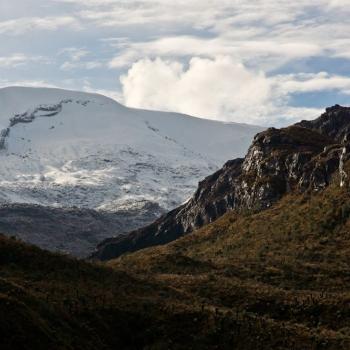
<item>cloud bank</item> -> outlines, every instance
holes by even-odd
[[[121,78],[125,102],[127,105],[153,109],[159,109],[191,114],[210,118],[217,117],[227,121],[235,117],[239,119],[248,113],[252,120],[259,121],[259,117],[264,116],[271,94],[271,87],[263,72],[258,72],[254,74],[246,69],[241,63],[236,62],[228,56],[223,56],[215,59],[209,59],[197,57],[191,59],[188,66],[175,61],[166,61],[159,58],[154,60],[143,59],[133,64],[128,73]]]
[[[53,0],[49,2],[42,0],[3,0],[0,4],[0,32],[2,39],[0,50],[0,77],[9,84],[21,81],[35,85],[41,82],[59,87],[102,92],[132,107],[169,110],[215,119],[270,125],[282,125],[305,118],[315,117],[328,104],[348,104],[350,71],[350,8],[348,0],[300,0],[296,2],[265,0],[181,0],[174,2],[166,0]]]

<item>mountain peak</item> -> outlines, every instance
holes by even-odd
[[[330,184],[335,173],[340,175],[340,184],[344,186],[348,177],[343,165],[350,158],[349,145],[344,143],[344,137],[348,132],[350,124],[350,108],[338,106],[333,106],[314,121],[304,121],[282,129],[270,128],[257,134],[254,139],[244,159],[238,159],[226,163],[224,167],[200,183],[198,188],[191,200],[161,218],[151,225],[133,232],[127,235],[101,243],[93,257],[104,260],[116,257],[126,252],[140,249],[153,245],[164,244],[211,222],[231,210],[241,211],[246,210],[258,211],[269,208],[286,194],[293,193],[321,191]]]
[[[338,104],[336,104],[334,105],[326,108],[326,113],[328,113],[336,111],[343,109],[345,109],[348,107],[344,107]]]
[[[333,106],[328,108],[327,107],[325,112],[318,118],[314,120],[310,121],[305,121],[295,124],[303,127],[318,131],[320,133],[333,138],[336,142],[341,142],[345,135],[349,133],[350,121],[350,107],[344,107],[337,104]]]
[[[140,110],[125,107],[102,95],[48,88],[8,87],[0,90],[0,205],[5,203],[39,204],[49,207],[74,207],[115,213],[122,211],[135,214],[132,221],[138,223],[138,227],[150,222],[149,211],[144,209],[147,202],[162,214],[187,200],[195,189],[199,180],[216,170],[228,159],[244,155],[254,135],[264,128],[202,119],[174,113]],[[49,243],[43,241],[42,248],[57,247],[50,238]],[[119,232],[124,232],[136,227],[130,223],[128,228],[121,224]],[[76,251],[62,240],[63,250]],[[12,231],[20,226],[12,223]]]

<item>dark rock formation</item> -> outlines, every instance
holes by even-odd
[[[302,121],[296,125],[304,127],[313,130],[317,131],[321,134],[326,135],[331,138],[339,142],[348,134],[350,129],[349,118],[350,108],[337,105],[325,109],[327,110],[319,118],[309,121]]]
[[[0,205],[0,232],[8,236],[14,236],[22,240],[39,246],[44,249],[66,253],[79,257],[85,257],[89,255],[100,241],[111,236],[111,232],[124,232],[141,227],[151,222],[156,219],[161,211],[158,205],[153,203],[147,203],[142,210],[123,210],[116,212],[104,212],[87,209],[71,208],[56,208],[27,204],[6,204]]]
[[[350,143],[348,143],[350,126],[350,108],[342,107],[337,105],[327,109],[325,113],[313,121],[303,121],[292,126],[280,129],[271,128],[256,135],[248,152],[245,159],[237,159],[226,163],[223,168],[200,183],[196,192],[190,201],[160,218],[152,224],[144,228],[102,242],[91,258],[105,260],[117,257],[124,253],[134,251],[155,245],[165,244],[206,224],[211,222],[230,210],[262,210],[269,207],[289,192],[319,191],[328,186],[334,173],[339,171],[342,185],[346,183],[348,178],[342,164],[349,158]]]

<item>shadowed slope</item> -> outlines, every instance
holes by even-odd
[[[239,213],[233,211],[195,232],[167,245],[150,248],[123,256],[104,267],[52,254],[4,237],[0,237],[0,333],[7,335],[0,338],[1,349],[206,349],[236,349],[240,350],[273,349],[333,349],[350,349],[350,235],[350,198],[348,187],[339,188],[339,176],[335,176],[333,184],[318,193],[288,195],[272,207],[257,214],[249,210]]]

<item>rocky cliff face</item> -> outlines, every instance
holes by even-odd
[[[328,186],[334,173],[339,172],[342,186],[346,185],[348,181],[348,176],[343,166],[344,162],[350,158],[350,108],[342,107],[337,105],[330,108],[315,121],[304,121],[283,129],[271,128],[256,135],[245,159],[237,159],[227,162],[222,169],[200,182],[197,191],[188,202],[162,217],[149,226],[118,237],[109,239],[101,243],[92,257],[96,259],[107,260],[117,257],[124,253],[138,250],[146,247],[167,243],[204,225],[211,222],[230,210],[240,210],[244,209],[261,210],[268,208],[287,193],[295,191],[303,192],[308,191],[319,191]]]

